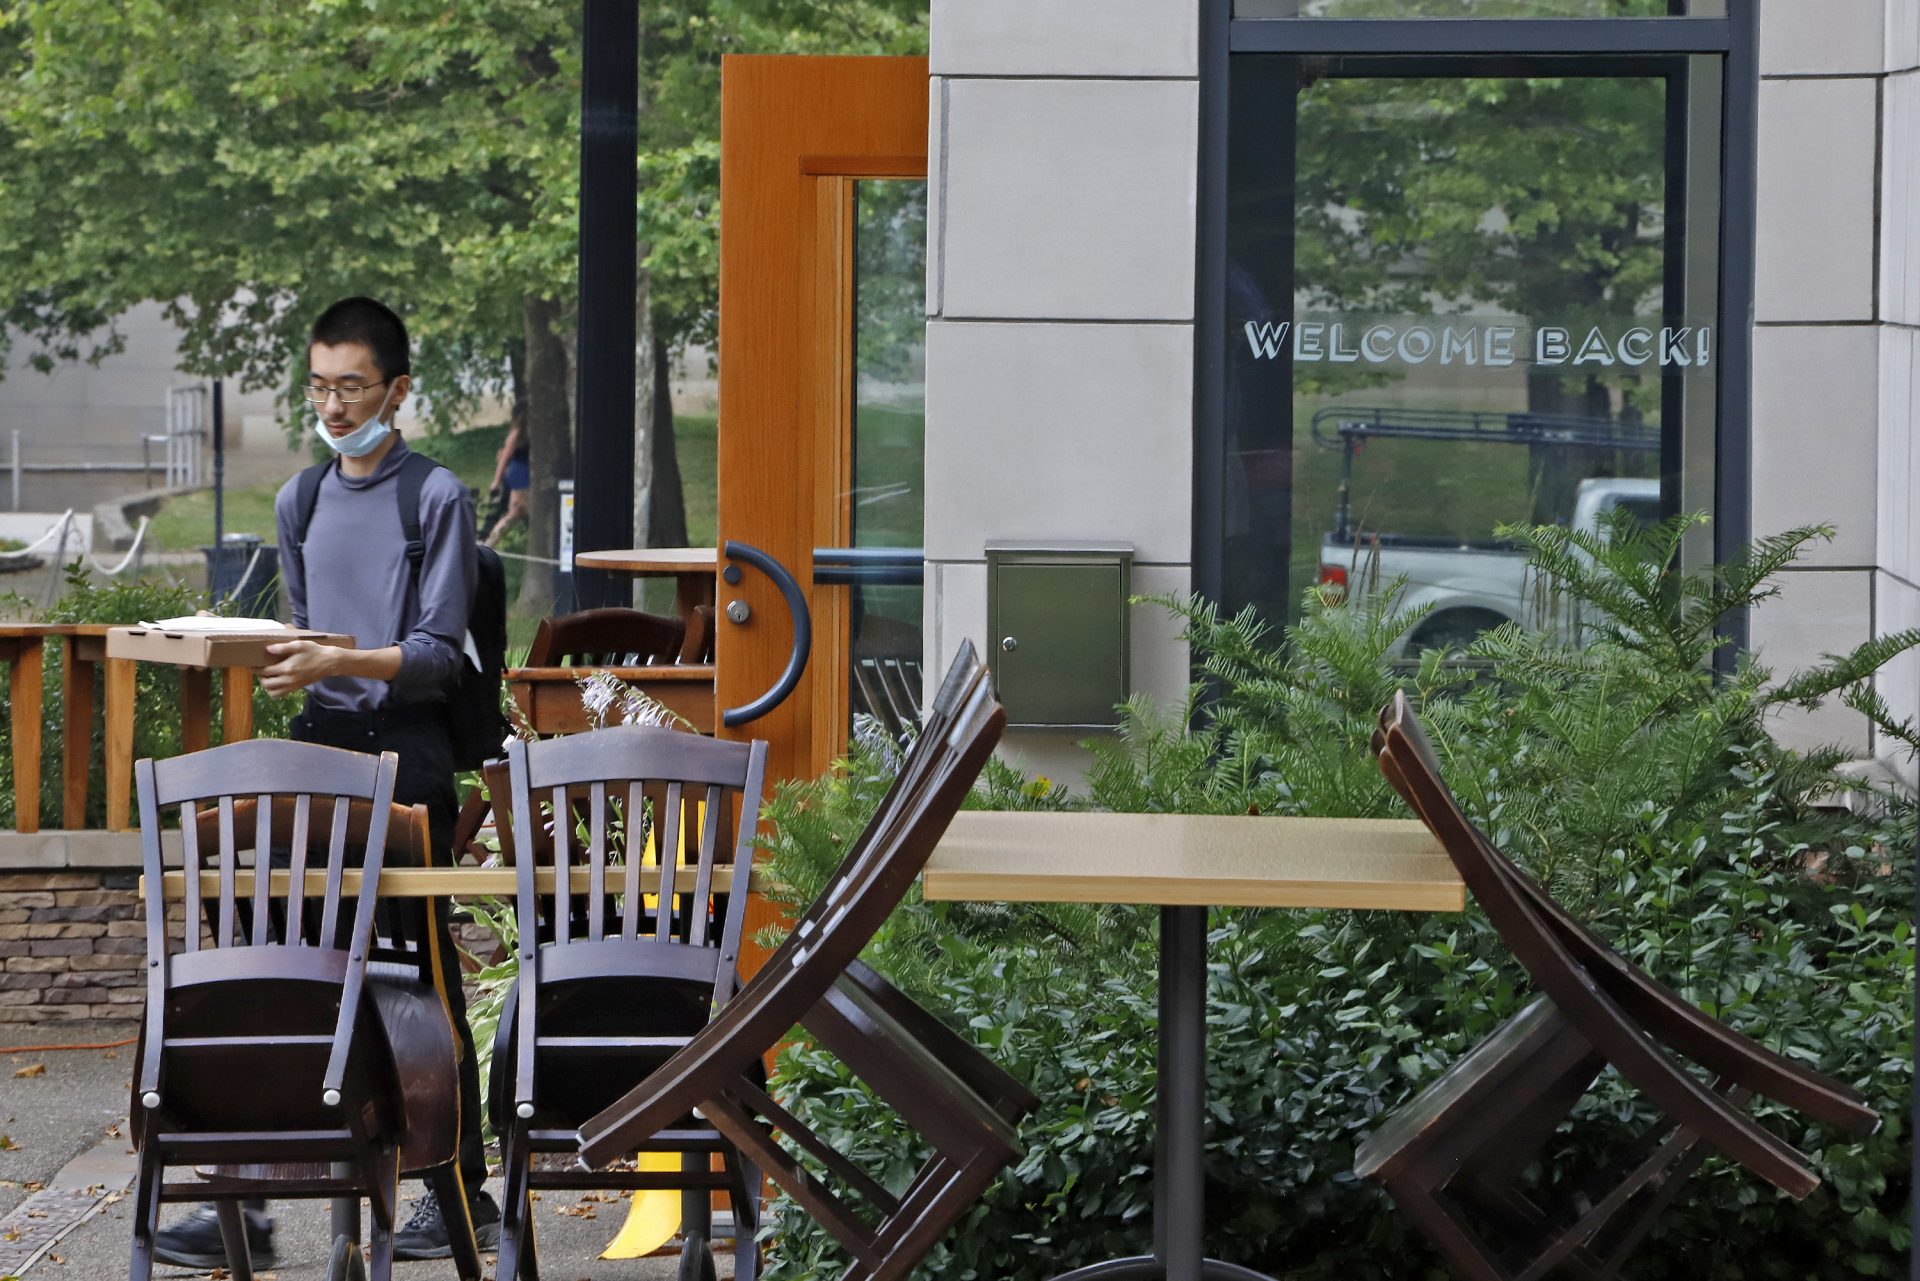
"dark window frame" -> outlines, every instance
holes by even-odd
[[[1720,372],[1716,390],[1713,537],[1715,559],[1725,563],[1751,538],[1751,391],[1756,189],[1757,184],[1758,0],[1729,0],[1725,17],[1482,19],[1419,19],[1233,18],[1231,0],[1200,0],[1200,85],[1196,271],[1192,591],[1221,601],[1224,582],[1224,502],[1227,385],[1226,344],[1228,121],[1233,55],[1255,53],[1433,58],[1442,55],[1619,57],[1641,55],[1708,55],[1723,58],[1718,297]],[[1747,618],[1728,618],[1724,628],[1734,648],[1747,644]]]

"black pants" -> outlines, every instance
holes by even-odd
[[[396,752],[398,763],[394,800],[403,805],[425,804],[429,812],[430,841],[436,866],[450,866],[452,835],[459,811],[451,744],[443,711],[437,706],[418,706],[367,714],[340,714],[309,701],[291,725],[292,739],[367,753]],[[468,1021],[457,951],[449,934],[449,913],[443,901],[437,916],[440,924],[439,955],[441,974],[462,1051],[458,1074],[460,1139],[458,1162],[469,1196],[480,1191],[487,1170],[482,1138],[481,1098],[474,1041]]]

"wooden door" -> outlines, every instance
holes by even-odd
[[[816,583],[814,549],[851,546],[854,540],[857,230],[875,182],[924,182],[927,169],[928,71],[921,58],[735,56],[723,62],[719,350],[718,537],[723,552],[730,541],[756,548],[789,573],[811,616],[813,643],[803,672],[787,698],[758,719],[718,730],[724,736],[768,739],[770,777],[812,777],[845,749],[849,723],[848,647],[854,598],[845,584]],[[719,582],[715,686],[720,709],[746,708],[777,686],[794,653],[790,611],[774,576],[736,558],[738,582]],[[924,187],[891,193],[920,200],[918,227],[924,226]]]

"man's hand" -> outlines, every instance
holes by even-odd
[[[338,656],[351,652],[338,647],[322,645],[310,640],[300,639],[268,645],[265,651],[280,660],[260,671],[262,687],[272,696],[282,696],[339,673]]]

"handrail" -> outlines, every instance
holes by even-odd
[[[747,704],[721,712],[721,725],[734,728],[764,716],[786,699],[797,685],[807,665],[812,641],[812,619],[805,594],[790,572],[770,555],[751,545],[728,540],[722,546],[723,558],[747,562],[768,576],[780,590],[787,604],[792,626],[792,643],[786,667],[772,688]],[[737,581],[738,570],[730,566],[727,572],[729,582]]]
[[[814,577],[815,585],[887,585],[918,586],[924,584],[925,550],[917,547],[886,547],[864,548],[834,547],[813,549]]]

